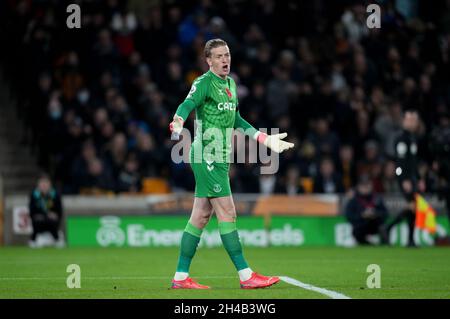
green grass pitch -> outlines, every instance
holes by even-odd
[[[0,248],[0,298],[208,298],[276,298],[329,298],[319,293],[310,291],[282,282],[270,288],[255,290],[240,290],[236,273],[224,249],[199,249],[191,268],[191,276],[204,284],[210,285],[212,289],[207,291],[195,290],[174,290],[168,289],[177,262],[178,248],[72,248],[58,249]],[[282,275],[291,277],[302,282],[344,294],[352,298],[450,298],[450,252],[448,248],[424,248],[412,249],[396,247],[373,247],[348,249],[332,247],[272,248],[245,248],[244,252],[249,263],[253,269],[267,275]],[[81,288],[69,289],[66,285],[67,274],[66,269],[69,264],[78,264],[81,268]],[[369,264],[378,264],[381,268],[381,288],[368,289],[365,282],[370,274],[366,270]]]

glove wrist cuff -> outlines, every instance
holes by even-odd
[[[181,120],[181,121],[183,125],[185,121],[183,117],[179,115],[175,114],[174,117],[174,119],[177,118],[180,120]]]
[[[256,138],[257,142],[261,143],[263,144],[267,138],[269,136],[265,133],[261,132],[257,132]]]

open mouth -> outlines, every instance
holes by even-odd
[[[229,66],[228,65],[224,65],[223,67],[222,65],[222,68],[224,72],[228,72],[229,68]]]

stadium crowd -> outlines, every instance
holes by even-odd
[[[381,29],[367,29],[366,1],[238,1],[153,1],[141,0],[73,1],[81,6],[81,29],[66,28],[66,1],[44,1],[10,0],[2,2],[2,12],[10,12],[1,20],[5,30],[2,47],[8,59],[8,67],[20,105],[19,112],[27,128],[23,141],[32,145],[42,167],[49,171],[63,193],[78,193],[94,188],[116,192],[139,192],[144,177],[160,177],[166,179],[174,190],[194,190],[194,180],[188,164],[174,164],[170,158],[171,142],[168,125],[177,107],[186,97],[193,79],[208,70],[202,53],[205,41],[217,37],[226,40],[232,53],[232,76],[239,84],[240,114],[257,128],[280,127],[297,146],[280,157],[280,171],[274,176],[259,175],[259,164],[246,163],[232,166],[231,181],[233,192],[292,193],[306,192],[299,178],[309,178],[312,182],[310,191],[321,193],[344,192],[355,186],[358,175],[369,175],[376,192],[397,192],[393,142],[401,127],[402,109],[417,109],[421,118],[419,153],[421,160],[420,173],[430,191],[435,187],[436,175],[433,171],[433,157],[428,146],[430,133],[448,111],[450,100],[450,2],[417,0],[401,1],[377,1],[381,7]],[[192,130],[193,121],[188,121],[188,127]]]

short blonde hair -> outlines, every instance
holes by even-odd
[[[223,46],[227,46],[227,44],[224,40],[217,38],[216,39],[212,39],[206,42],[204,50],[205,57],[210,57],[211,55],[211,50],[218,47]]]

